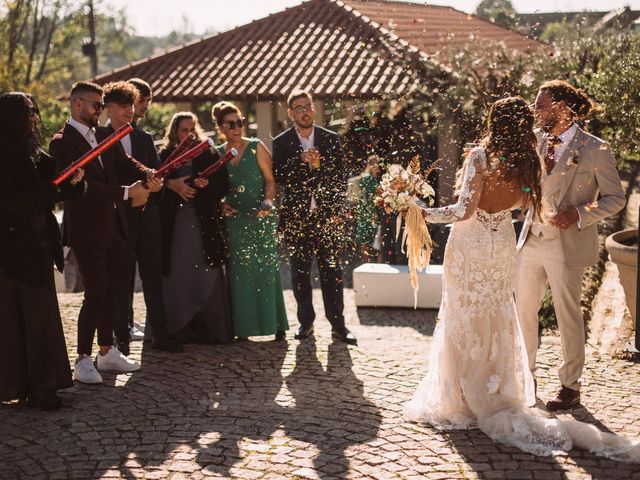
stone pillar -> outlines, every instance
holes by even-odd
[[[455,178],[460,159],[460,152],[458,146],[460,135],[459,126],[454,123],[450,109],[447,104],[441,103],[438,108],[440,116],[438,121],[437,136],[437,156],[440,161],[439,165],[442,170],[439,172],[438,183],[438,188],[440,205],[445,205],[452,202],[455,183]]]
[[[257,134],[258,137],[270,150],[271,146],[271,140],[274,124],[274,109],[271,102],[267,101],[258,101],[256,104],[256,112]]]
[[[316,124],[324,127],[325,125],[325,113],[324,102],[320,100],[315,100],[314,103],[316,112],[315,113],[315,122]]]

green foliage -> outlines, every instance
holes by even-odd
[[[475,14],[494,23],[512,28],[516,25],[515,10],[510,0],[482,0],[475,9]]]
[[[637,79],[640,68],[640,39],[635,36],[631,38],[614,38],[610,49],[603,56],[598,69],[585,83],[586,88],[602,107],[602,111],[599,116],[602,134],[611,144],[613,150],[620,160],[640,160],[640,83]]]
[[[555,313],[553,304],[553,300],[550,288],[548,286],[547,288],[541,304],[541,307],[538,313],[539,322],[540,326],[544,329],[555,329],[557,326],[557,321]]]
[[[169,125],[170,120],[175,112],[174,106],[152,103],[149,107],[144,118],[138,122],[139,127],[145,131],[153,135],[155,141],[160,140],[164,138],[166,129]]]
[[[83,39],[88,36],[86,2],[77,0],[11,0],[3,3],[0,20],[0,92],[16,90],[32,93],[39,104],[43,125],[44,145],[48,144],[52,134],[62,127],[68,115],[66,102],[57,99],[69,90],[74,81],[92,78],[88,57],[83,56],[81,47]],[[175,33],[163,38],[149,38],[137,37],[127,22],[124,10],[113,10],[102,0],[94,0],[95,10],[95,25],[98,44],[98,68],[100,73],[155,53],[160,49],[192,40],[194,35],[187,33]],[[149,128],[157,139],[162,137],[166,123],[162,123],[168,115],[165,108],[156,106],[158,110],[150,112]]]

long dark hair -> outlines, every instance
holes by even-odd
[[[541,207],[541,161],[537,151],[537,138],[533,130],[534,126],[534,116],[526,101],[520,97],[508,97],[499,100],[491,105],[488,116],[486,133],[480,143],[485,149],[488,158],[501,158],[500,166],[507,168],[506,175],[509,180],[515,179],[522,189],[526,204],[534,210],[534,215],[539,216]]]
[[[10,160],[20,162],[26,159],[36,162],[39,156],[40,145],[39,136],[37,132],[33,130],[29,121],[30,117],[30,112],[27,104],[27,100],[31,100],[37,113],[37,107],[31,95],[20,92],[9,92],[0,94],[0,152]]]

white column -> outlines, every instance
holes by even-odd
[[[324,127],[325,125],[325,113],[324,102],[319,100],[315,100],[314,102],[315,108],[315,122],[316,124]]]
[[[260,101],[256,103],[256,112],[257,134],[258,138],[263,141],[268,148],[271,149],[271,139],[274,123],[274,112],[271,102]]]

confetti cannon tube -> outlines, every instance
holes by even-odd
[[[203,170],[198,174],[198,178],[205,179],[214,173],[238,154],[237,150],[234,148],[232,148],[215,162]]]
[[[60,174],[54,181],[53,183],[57,186],[78,170],[96,158],[102,153],[110,148],[124,137],[131,133],[133,131],[133,127],[127,123],[106,138],[96,146],[70,165],[64,170]]]
[[[162,164],[166,164],[164,165],[171,163],[177,156],[181,155],[187,151],[193,142],[196,138],[193,133],[189,133],[178,145]]]
[[[155,172],[154,177],[159,179],[163,178],[171,173],[181,165],[194,158],[213,146],[213,141],[208,138],[184,153],[176,157],[169,162],[167,162]]]

